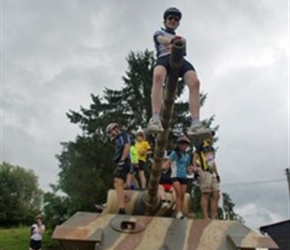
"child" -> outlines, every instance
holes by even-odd
[[[144,170],[148,155],[149,155],[152,153],[150,144],[148,142],[146,139],[145,133],[142,131],[138,131],[136,134],[136,141],[135,145],[139,159],[138,168],[137,168],[139,176],[141,183],[142,190],[145,190],[146,188],[147,183]]]
[[[201,206],[204,219],[209,219],[208,210],[208,203],[210,194],[212,194],[211,202],[210,207],[211,212],[210,213],[210,218],[213,219],[217,218],[218,203],[220,196],[219,186],[220,178],[218,173],[216,164],[215,159],[215,153],[214,149],[212,145],[213,141],[214,132],[212,132],[209,138],[204,141],[202,145],[199,146],[194,154],[193,159],[193,169],[199,176],[200,188],[202,193],[201,200]]]
[[[183,211],[183,207],[184,199],[187,188],[187,169],[190,165],[191,164],[191,160],[189,155],[186,151],[190,143],[190,141],[186,136],[182,136],[177,139],[177,147],[172,151],[170,155],[171,167],[171,177],[176,197],[176,212],[177,210],[176,218],[182,219],[184,217],[182,211]]]
[[[139,186],[137,181],[135,177],[135,172],[138,167],[139,161],[137,151],[135,145],[131,145],[130,149],[131,165],[130,173],[128,175],[127,182],[127,188],[133,189],[139,189]]]
[[[170,70],[170,56],[172,44],[175,40],[182,39],[185,43],[185,39],[176,35],[175,31],[179,25],[183,14],[176,8],[168,8],[164,13],[163,17],[164,29],[159,30],[154,33],[154,42],[157,54],[157,61],[153,73],[153,81],[151,97],[152,105],[152,113],[153,115],[148,124],[147,129],[147,133],[158,133],[163,131],[163,129],[160,118],[160,113],[163,97],[163,85]],[[178,75],[183,78],[189,89],[189,107],[192,118],[192,122],[187,134],[191,136],[208,133],[208,130],[204,127],[200,121],[200,83],[195,70],[191,63],[184,58]]]
[[[42,236],[45,230],[45,227],[43,223],[42,222],[41,216],[37,216],[35,219],[35,223],[32,225],[31,230],[31,234],[30,241],[29,250],[41,250],[42,242]]]

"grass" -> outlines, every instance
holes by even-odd
[[[2,227],[0,230],[0,250],[28,250],[29,246],[30,236],[30,227],[19,227],[17,228],[3,229]],[[46,230],[43,237],[43,243],[42,250],[61,250],[61,249],[57,241],[52,239],[51,236],[52,232],[48,230]]]

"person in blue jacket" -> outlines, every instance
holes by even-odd
[[[176,218],[182,219],[184,217],[182,211],[183,211],[183,207],[184,199],[187,188],[187,169],[192,167],[191,166],[191,159],[190,155],[186,151],[190,143],[190,141],[186,136],[182,136],[177,139],[177,146],[171,153],[169,157],[171,162],[171,178],[176,198]]]

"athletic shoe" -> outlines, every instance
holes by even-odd
[[[179,219],[183,219],[184,217],[182,213],[182,212],[179,211],[176,215],[176,218]]]
[[[187,131],[188,136],[196,136],[206,134],[210,134],[211,132],[211,130],[203,126],[204,125],[200,122],[196,124],[192,124],[188,130]]]
[[[146,132],[149,134],[151,134],[163,132],[164,129],[163,128],[160,120],[156,120],[152,118],[149,121],[148,126],[147,124]]]

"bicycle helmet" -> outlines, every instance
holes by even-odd
[[[185,136],[182,136],[177,139],[177,143],[185,143],[183,142],[190,144],[190,142],[189,138]]]
[[[118,127],[118,124],[113,122],[113,123],[108,124],[106,128],[106,133],[108,133],[115,128]]]
[[[140,130],[138,132],[137,130],[136,136],[140,136],[144,138],[147,136],[145,135],[144,131]]]
[[[180,10],[174,7],[169,7],[171,8],[166,9],[164,13],[163,17],[165,20],[168,16],[172,15],[173,16],[179,17],[178,18],[180,21],[182,17],[182,14]]]

